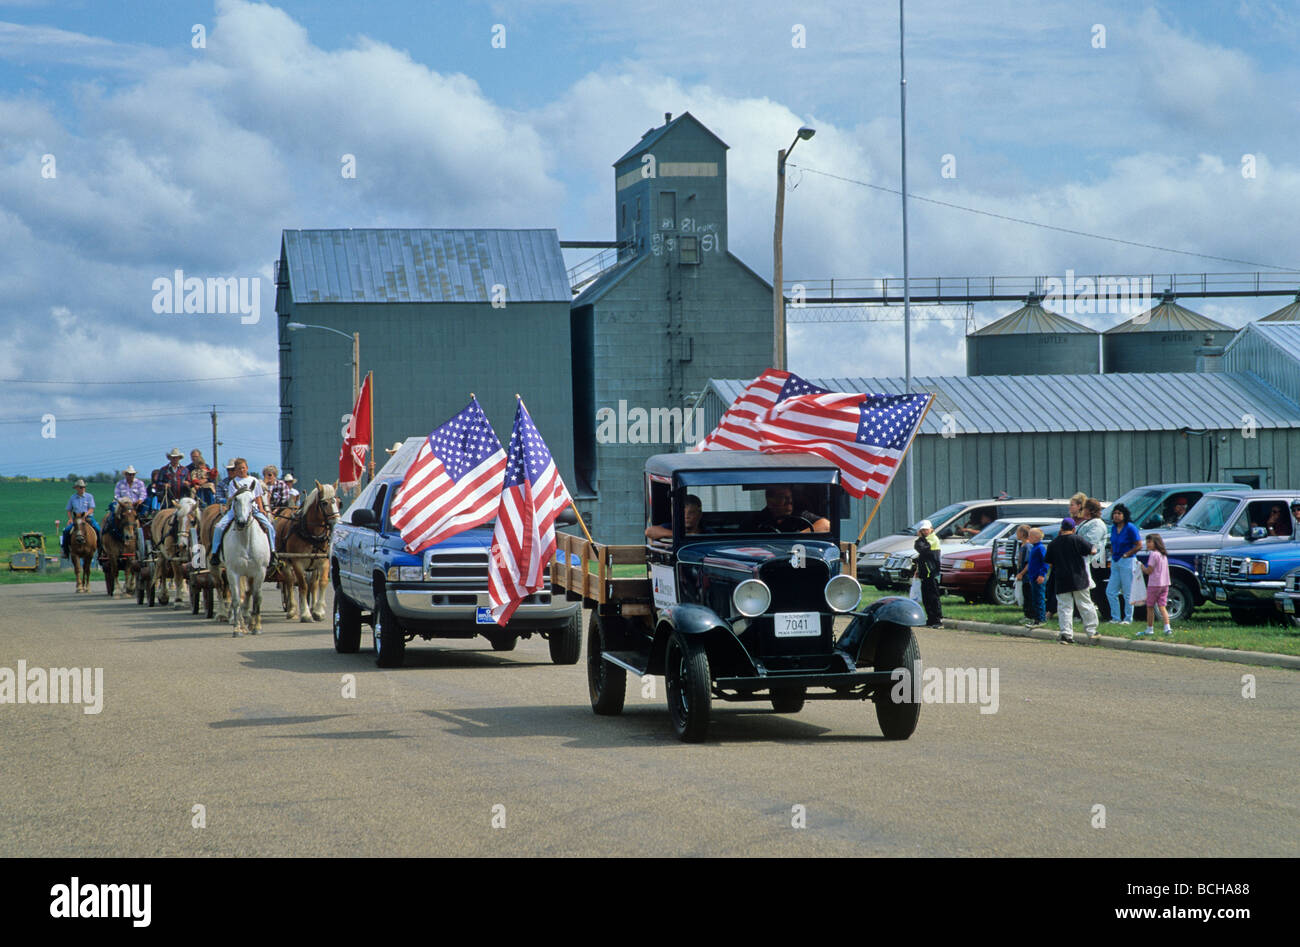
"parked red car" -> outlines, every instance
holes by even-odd
[[[942,554],[940,584],[944,592],[962,597],[969,603],[984,602],[1006,606],[1015,604],[1014,587],[999,584],[994,573],[993,554],[997,540],[1007,535],[1013,535],[1018,525],[1042,526],[1055,521],[1037,517],[1018,517],[995,520],[964,544]]]

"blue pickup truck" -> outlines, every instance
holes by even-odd
[[[1262,545],[1258,542],[1266,537],[1257,533],[1254,541],[1223,547],[1205,559],[1203,578],[1211,599],[1229,608],[1234,621],[1239,624],[1257,624],[1278,623],[1291,627],[1296,624],[1294,614],[1286,612],[1284,603],[1292,599],[1286,594],[1288,574],[1300,568],[1300,542],[1285,542],[1273,545]],[[1295,590],[1295,579],[1291,578],[1291,591]],[[1264,527],[1253,527],[1262,532]]]
[[[497,626],[488,613],[488,566],[493,524],[461,533],[416,555],[409,552],[389,519],[389,507],[396,490],[425,439],[412,436],[400,448],[350,506],[332,533],[330,572],[333,591],[333,628],[335,648],[340,654],[359,651],[363,623],[372,624],[377,663],[382,667],[397,667],[403,664],[406,643],[414,638],[472,639],[481,633],[497,651],[511,651],[519,640],[537,634],[547,640],[555,664],[576,664],[581,653],[581,603],[567,601],[563,594],[553,597],[549,584],[523,601],[505,627]],[[557,523],[573,522],[570,510]]]

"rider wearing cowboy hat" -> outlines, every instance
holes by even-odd
[[[105,530],[116,537],[121,538],[116,519],[116,509],[118,505],[124,503],[129,504],[139,509],[147,498],[147,491],[144,482],[136,479],[136,471],[133,465],[129,465],[123,472],[124,476],[116,483],[114,491],[114,503],[110,508],[109,514],[105,522]]]
[[[61,547],[65,558],[69,558],[69,544],[70,534],[73,524],[73,514],[86,513],[86,520],[95,530],[98,535],[101,531],[94,517],[95,501],[93,495],[86,492],[86,482],[82,479],[78,479],[74,486],[75,492],[70,498],[65,509],[69,514],[68,522],[61,534]]]
[[[165,493],[173,500],[186,496],[190,474],[188,469],[180,464],[183,455],[179,448],[174,447],[166,454],[169,464],[153,472],[151,490],[157,502],[156,508],[162,507],[162,498]]]
[[[235,466],[235,460],[229,460],[226,465],[226,476],[219,481],[215,489],[215,501],[224,505],[229,500],[231,492],[230,487],[230,482],[233,477]]]
[[[287,486],[287,505],[296,508],[299,503],[301,495],[300,491],[294,486],[296,479],[292,473],[286,472],[281,481]]]
[[[251,490],[254,498],[253,516],[266,530],[271,552],[270,568],[274,568],[277,564],[274,526],[266,510],[265,503],[266,492],[261,481],[257,478],[249,475],[247,462],[242,456],[234,459],[234,476],[230,479],[227,489],[229,498],[233,498],[240,489]],[[224,531],[233,520],[234,513],[232,504],[227,509],[214,528],[210,564],[215,565],[219,562]]]

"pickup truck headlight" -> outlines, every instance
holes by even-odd
[[[1242,564],[1241,571],[1243,575],[1267,575],[1269,570],[1267,561],[1253,560],[1248,558]]]
[[[737,612],[743,616],[751,618],[761,615],[766,612],[771,603],[771,591],[765,583],[757,579],[749,579],[738,584],[733,593],[733,605]]]
[[[387,577],[388,581],[415,582],[423,581],[423,569],[419,566],[390,566],[387,572]]]
[[[825,588],[825,599],[833,611],[844,613],[856,608],[862,597],[862,586],[853,578],[845,573],[832,577]]]

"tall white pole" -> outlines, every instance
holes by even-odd
[[[900,44],[900,106],[901,152],[902,230],[904,299],[905,389],[910,394],[912,387],[912,379],[910,333],[910,296],[907,209],[907,160],[906,137],[906,83],[904,61],[904,0],[899,0]],[[906,466],[906,499],[908,524],[916,521],[914,488],[913,451],[908,451],[904,461]]]

